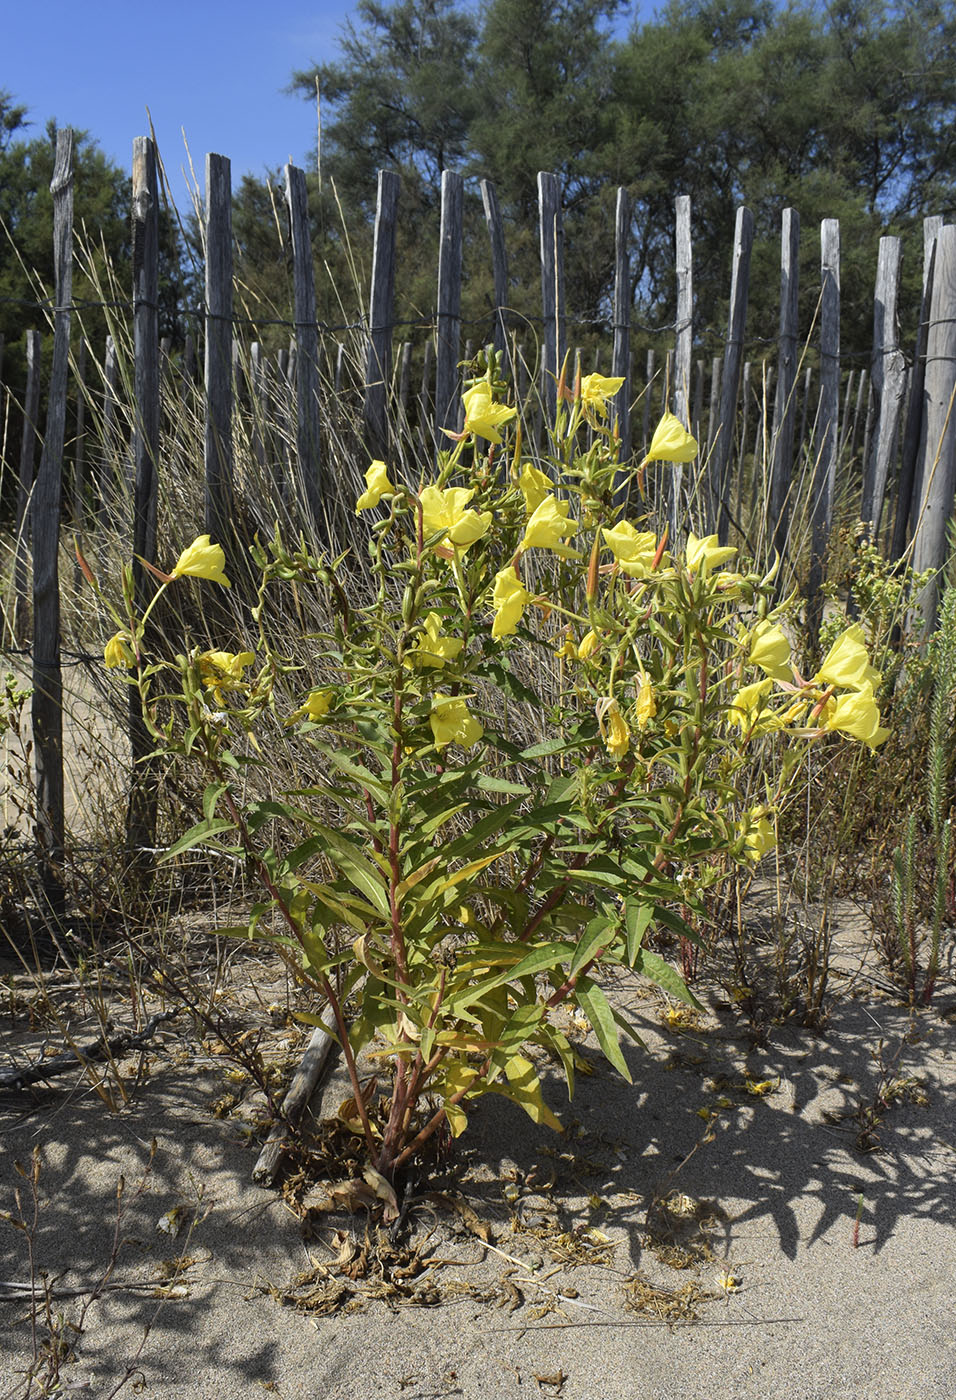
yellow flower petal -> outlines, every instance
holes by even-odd
[[[104,663],[107,668],[122,667],[129,669],[136,665],[136,658],[130,646],[131,639],[129,632],[118,632],[105,644],[104,653]]]
[[[422,507],[424,535],[428,537],[442,531],[450,543],[464,550],[487,532],[492,522],[491,512],[477,512],[466,508],[474,494],[474,489],[456,488],[443,489],[433,486],[428,486],[422,490],[420,497]]]
[[[733,558],[737,552],[736,547],[720,546],[716,534],[699,539],[691,532],[688,536],[686,548],[686,563],[690,571],[708,577],[713,569]]]
[[[766,618],[757,622],[751,634],[748,658],[750,663],[759,667],[774,680],[783,681],[792,680],[792,669],[790,663],[791,650],[789,642],[780,626],[770,623]]]
[[[872,686],[869,681],[865,681],[859,688],[829,702],[821,717],[821,728],[842,731],[874,748],[884,742],[890,731],[880,727],[880,711],[874,700]]]
[[[659,544],[653,532],[639,532],[629,522],[623,521],[611,529],[603,529],[603,535],[605,542],[612,551],[621,570],[632,577],[643,579],[651,576],[651,567]]]
[[[492,629],[492,636],[498,638],[513,634],[516,630],[524,609],[531,597],[519,579],[513,566],[508,566],[496,574],[493,596],[493,602],[496,613]]]
[[[657,707],[653,687],[649,677],[643,676],[637,699],[635,710],[635,714],[639,728],[643,730],[649,722],[657,714]]]
[[[493,402],[491,385],[483,379],[463,394],[463,402],[465,410],[464,432],[474,434],[499,445],[502,440],[498,428],[515,417],[517,409]]]
[[[529,516],[533,514],[539,505],[544,501],[551,491],[553,484],[548,476],[530,463],[525,463],[522,468],[518,484],[524,500],[526,512]]]
[[[199,537],[182,552],[172,572],[172,577],[177,578],[187,576],[216,582],[227,587],[231,586],[224,572],[225,562],[224,551],[220,545],[211,543],[209,534],[205,534]]]
[[[441,633],[441,620],[438,614],[430,611],[425,621],[423,634],[419,637],[417,645],[405,658],[406,664],[413,667],[443,668],[448,661],[456,659],[460,653],[464,644],[462,639],[445,637]]]
[[[624,377],[605,377],[593,372],[582,379],[580,397],[585,410],[600,417],[605,417],[607,413],[607,399],[618,393],[624,383]]]
[[[355,509],[356,514],[363,510],[376,506],[384,495],[394,494],[395,489],[389,479],[385,462],[376,459],[370,465],[365,474],[366,489],[357,499]]]
[[[880,673],[870,665],[863,630],[859,624],[853,624],[831,646],[814,680],[821,684],[845,688],[860,689],[869,683],[871,689],[880,683]]]
[[[600,701],[597,708],[601,736],[611,758],[618,763],[627,753],[630,746],[630,731],[620,709],[616,699],[608,698]]]
[[[647,461],[667,461],[673,463],[683,463],[692,461],[698,453],[698,442],[686,430],[675,415],[666,411],[655,430],[647,456]]]
[[[574,534],[578,528],[578,522],[568,518],[569,505],[567,501],[559,501],[552,495],[548,495],[538,506],[528,521],[525,534],[518,548],[522,551],[536,546],[561,552],[563,536]]]
[[[453,741],[466,749],[473,747],[483,736],[483,726],[469,713],[465,699],[436,695],[433,700],[429,721],[433,734],[435,745],[440,748]]]

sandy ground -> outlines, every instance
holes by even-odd
[[[649,1043],[626,1051],[635,1082],[630,1086],[607,1066],[590,1037],[581,1044],[595,1071],[581,1078],[571,1106],[558,1076],[546,1073],[546,1095],[566,1126],[562,1136],[536,1126],[503,1098],[483,1099],[449,1161],[454,1180],[417,1181],[411,1191],[457,1190],[488,1234],[489,1247],[436,1197],[411,1204],[407,1224],[431,1267],[403,1280],[369,1265],[354,1279],[315,1272],[297,1296],[311,1296],[312,1314],[278,1301],[296,1277],[339,1254],[359,1259],[368,1217],[315,1213],[307,1232],[279,1194],[251,1182],[258,1149],[239,1110],[215,1117],[211,1107],[230,1087],[224,1062],[174,1025],[161,1029],[146,1077],[128,1105],[112,1114],[77,1072],[35,1091],[0,1097],[0,1209],[31,1216],[30,1189],[14,1168],[40,1149],[39,1212],[32,1246],[36,1281],[45,1276],[76,1359],[61,1368],[61,1393],[211,1400],[274,1394],[292,1400],[560,1397],[565,1400],[677,1400],[687,1397],[786,1397],[801,1400],[951,1400],[956,1376],[956,1084],[951,985],[915,1023],[894,1002],[871,995],[839,1004],[822,1035],[784,1025],[756,1049],[718,991],[698,1024],[666,1027],[658,998],[625,980],[613,992]],[[22,1374],[51,1333],[43,1323],[31,1334],[29,1236],[0,1220],[0,1397],[34,1396]],[[19,1063],[39,1042],[19,1016],[5,1015],[3,1042]],[[334,1061],[313,1113],[332,1114],[349,1093],[342,1067]],[[68,1328],[109,1266],[115,1237],[119,1242],[111,1274],[74,1335]],[[858,1151],[857,1136],[869,1124],[872,1152]]]

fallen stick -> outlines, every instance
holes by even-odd
[[[298,1069],[283,1100],[281,1121],[275,1123],[253,1169],[253,1180],[260,1184],[271,1185],[275,1179],[283,1156],[289,1144],[288,1129],[297,1124],[314,1090],[325,1064],[334,1039],[332,1031],[335,1026],[334,1014],[330,1006],[322,1014],[322,1023],[315,1028]]]
[[[152,1037],[158,1025],[173,1018],[176,1013],[169,1011],[153,1015],[140,1032],[125,1032],[108,1040],[101,1038],[24,1068],[0,1069],[0,1091],[17,1091],[65,1072],[77,1066],[108,1061],[133,1049],[143,1048]]]

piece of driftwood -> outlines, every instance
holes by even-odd
[[[143,1048],[152,1037],[160,1024],[173,1018],[175,1012],[169,1011],[152,1016],[140,1032],[124,1032],[108,1040],[103,1037],[24,1068],[12,1068],[0,1070],[0,1091],[18,1091],[90,1062],[99,1063],[124,1055],[130,1050]]]
[[[327,1060],[330,1048],[334,1042],[332,1032],[335,1023],[332,1008],[326,1008],[320,1025],[315,1028],[298,1069],[284,1098],[282,1107],[283,1119],[275,1123],[253,1169],[253,1179],[260,1184],[269,1185],[275,1180],[284,1154],[289,1144],[288,1130],[298,1122],[313,1092]]]

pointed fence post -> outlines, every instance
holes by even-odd
[[[913,543],[913,568],[918,572],[930,569],[937,571],[920,593],[917,603],[927,635],[935,629],[941,584],[940,573],[947,560],[947,528],[953,516],[956,493],[956,225],[944,225],[937,234],[929,326],[927,335],[924,392],[924,430],[922,436],[922,490]]]
[[[134,484],[132,522],[133,581],[137,612],[143,614],[150,590],[148,575],[140,559],[155,562],[160,426],[160,398],[158,312],[159,266],[158,241],[158,187],[154,143],[147,137],[134,139],[132,185],[134,358],[134,423],[133,434]],[[132,865],[141,880],[148,880],[153,858],[145,853],[154,847],[157,816],[157,786],[155,766],[142,762],[155,745],[143,721],[141,697],[136,689],[130,687],[128,717],[132,764],[126,828],[127,847]]]
[[[440,239],[438,281],[435,429],[435,451],[447,441],[439,431],[445,427],[453,431],[458,430],[460,373],[458,367],[460,351],[462,264],[463,178],[455,172],[446,169],[442,174]]]
[[[781,287],[778,350],[778,370],[773,423],[773,439],[769,503],[769,518],[773,523],[772,548],[782,559],[787,551],[793,459],[797,360],[798,356],[799,227],[799,215],[795,209],[788,208],[783,211],[781,237]]]
[[[45,434],[33,498],[33,676],[32,719],[41,895],[45,915],[53,927],[61,924],[66,910],[62,868],[65,834],[62,726],[62,686],[58,558],[60,530],[72,288],[72,245],[74,136],[70,127],[57,131],[54,171],[50,186],[53,198],[55,281],[54,339]]]
[[[494,324],[493,341],[496,352],[504,352],[504,360],[507,374],[511,379],[513,372],[507,334],[506,308],[509,300],[508,287],[508,267],[503,225],[495,187],[491,181],[482,180],[480,186],[484,213],[491,246],[494,295]]]
[[[539,220],[543,330],[543,395],[547,424],[554,424],[557,401],[557,380],[563,366],[566,350],[566,328],[563,245],[564,241],[560,181],[553,173],[538,172]]]
[[[372,456],[383,457],[387,455],[390,440],[387,399],[392,370],[392,332],[393,328],[397,219],[400,178],[394,171],[379,170],[378,179],[366,363],[366,376],[363,417],[368,447]]]
[[[613,339],[611,377],[624,379],[624,383],[609,404],[609,415],[612,423],[616,418],[620,437],[619,461],[627,464],[631,455],[631,431],[630,414],[631,392],[630,369],[630,274],[628,248],[631,214],[631,201],[626,190],[620,187],[617,192],[615,224],[615,267],[613,324]]]
[[[323,496],[321,480],[321,466],[317,323],[314,274],[305,172],[291,164],[286,164],[286,197],[293,254],[296,355],[295,368],[296,400],[296,436],[297,474],[301,509],[314,536],[321,537],[324,533]]]
[[[899,238],[885,237],[880,239],[874,307],[874,334],[871,379],[878,417],[877,426],[865,464],[864,485],[860,517],[870,529],[873,537],[878,536],[891,460],[896,447],[901,409],[906,382],[905,359],[898,343],[897,304],[902,243]]]
[[[28,560],[31,530],[31,504],[34,481],[34,466],[37,445],[42,445],[38,427],[40,391],[40,377],[42,340],[40,331],[30,330],[26,333],[27,377],[24,404],[16,514],[14,575],[15,585],[14,620],[14,641],[21,646],[27,638],[30,611],[28,593]]]
[[[675,415],[685,427],[692,431],[690,420],[690,388],[693,330],[693,272],[691,226],[691,198],[680,194],[675,200],[675,267],[677,286],[677,308],[674,363],[673,408]],[[677,545],[683,470],[683,464],[675,463],[669,468],[667,485],[669,504],[670,537],[673,547]]]
[[[729,508],[730,470],[733,457],[734,431],[737,417],[744,335],[748,302],[750,261],[754,232],[753,214],[742,206],[737,212],[733,255],[729,319],[721,389],[720,425],[714,448],[712,464],[712,478],[716,484],[719,514],[718,531],[721,543],[725,544],[729,536],[730,524]]]
[[[822,614],[822,598],[820,593],[831,526],[838,452],[840,365],[840,231],[838,219],[824,219],[821,225],[821,274],[820,353],[821,357],[819,414],[816,437],[816,460],[812,494],[812,534],[808,594],[808,621],[811,638],[815,640]]]
[[[234,562],[233,533],[232,342],[233,338],[233,271],[231,197],[231,167],[229,158],[209,152],[206,157],[205,382],[206,396],[204,450],[205,489],[205,530],[213,541],[222,545],[230,562]]]
[[[941,216],[930,216],[923,220],[924,248],[922,298],[918,330],[909,389],[909,398],[904,426],[899,479],[897,485],[897,501],[889,558],[898,560],[904,552],[909,521],[915,516],[919,501],[921,484],[918,479],[920,436],[921,436],[926,346],[932,289],[935,243],[943,222]]]

